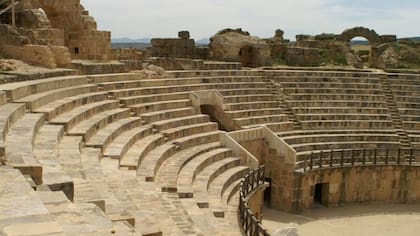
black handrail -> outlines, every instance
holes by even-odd
[[[248,236],[269,236],[268,232],[264,228],[260,221],[256,218],[254,214],[248,206],[247,199],[248,195],[256,189],[261,185],[264,184],[265,175],[264,166],[261,166],[251,171],[241,180],[240,185],[239,192],[240,196],[239,201],[239,214],[240,224],[244,232]]]
[[[377,148],[373,149],[340,149],[322,150],[318,152],[312,152],[308,155],[303,156],[303,160],[298,161],[295,170],[303,170],[303,172],[330,168],[336,168],[352,166],[381,166],[388,165],[407,166],[420,165],[419,159],[420,157],[420,149],[404,148]]]

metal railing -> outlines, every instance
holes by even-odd
[[[242,228],[244,233],[248,236],[269,236],[268,232],[264,228],[260,221],[257,218],[252,211],[248,206],[247,199],[248,195],[264,183],[265,174],[264,170],[264,166],[260,166],[250,172],[241,180],[239,192],[240,196],[239,203],[239,216],[240,224]]]
[[[387,149],[354,149],[322,150],[318,152],[311,152],[311,154],[304,157],[302,161],[298,162],[296,166],[296,170],[303,170],[303,172],[329,168],[335,168],[357,166],[382,166],[386,165],[411,166],[420,164],[417,159],[420,158],[420,149],[402,148]]]

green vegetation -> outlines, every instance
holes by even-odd
[[[286,65],[286,61],[282,58],[281,57],[273,59],[272,63],[274,67],[275,66]]]
[[[343,65],[347,65],[347,61],[345,57],[342,53],[335,50],[327,49],[322,49],[320,53],[321,58],[321,62],[322,64],[333,65],[338,65],[342,66]]]
[[[418,44],[409,44],[395,43],[391,46],[397,51],[400,56],[399,61],[399,68],[410,69],[420,69],[420,45]]]

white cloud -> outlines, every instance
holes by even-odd
[[[295,34],[317,34],[325,32],[338,33],[349,27],[362,25],[374,29],[381,34],[397,34],[401,36],[406,36],[419,34],[414,24],[420,22],[420,9],[410,6],[409,1],[403,2],[401,9],[389,4],[376,5],[369,1],[362,4],[363,0],[346,1],[340,0],[296,0],[292,1],[272,0],[234,0],[230,1],[220,0],[126,0],[114,1],[92,0],[82,0],[82,4],[87,8],[97,21],[100,29],[111,30],[114,37],[176,37],[178,30],[189,30],[192,36],[197,39],[211,36],[219,30],[228,27],[234,28],[240,27],[254,35],[268,38],[274,34],[275,29],[280,28],[284,30],[287,38],[293,39]]]

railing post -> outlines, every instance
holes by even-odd
[[[323,156],[322,158],[323,154],[323,152],[321,149],[319,159],[319,169],[322,169],[322,160]]]
[[[330,158],[330,165],[328,166],[333,167],[333,157],[334,151],[335,150],[331,149]]]
[[[414,155],[414,151],[412,148],[410,151],[409,161],[409,165],[412,165]]]
[[[313,154],[315,153],[311,152],[310,161],[310,170],[314,169],[313,168]]]
[[[364,147],[363,152],[363,160],[362,161],[364,167],[366,164],[366,150]]]
[[[378,164],[377,163],[377,150],[375,147],[374,152],[374,165]]]

